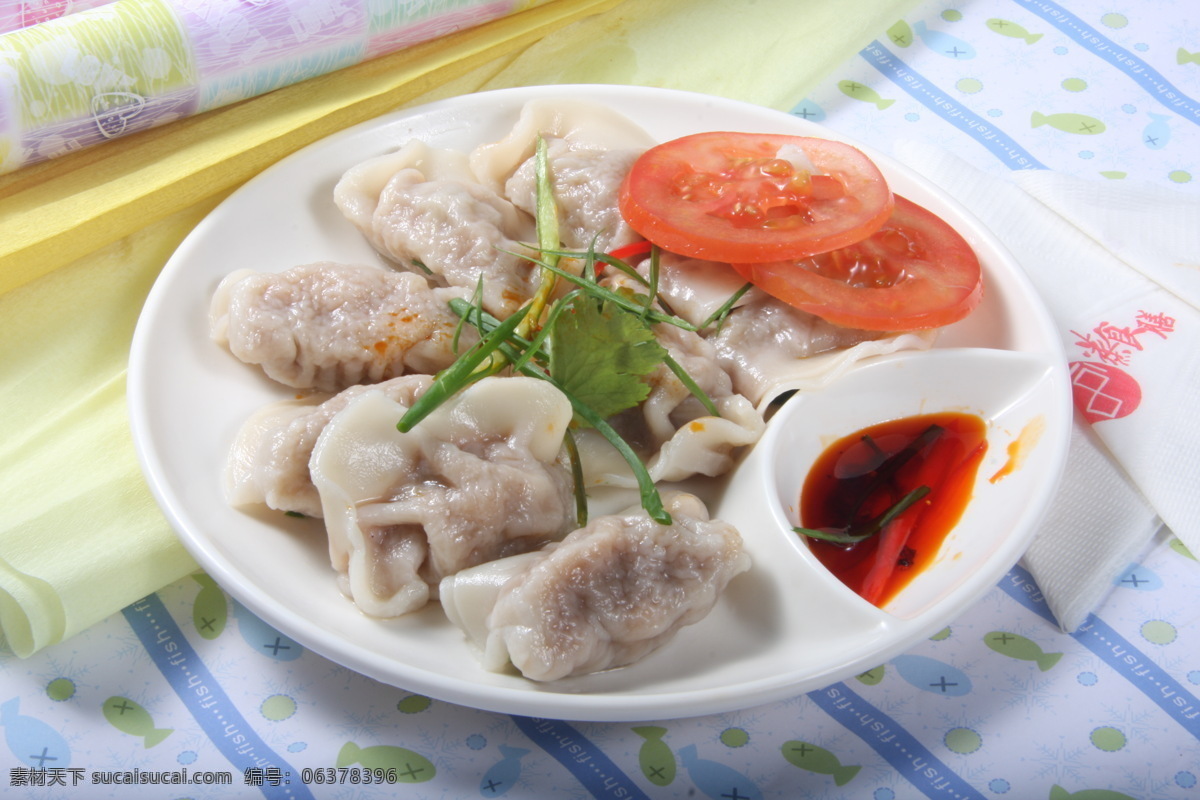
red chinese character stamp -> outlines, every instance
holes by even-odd
[[[1142,396],[1140,383],[1120,367],[1128,366],[1136,353],[1145,351],[1144,339],[1165,339],[1174,331],[1175,319],[1164,314],[1139,311],[1132,325],[1122,326],[1103,321],[1086,333],[1072,330],[1084,358],[1096,360],[1076,361],[1070,364],[1075,405],[1090,423],[1127,416],[1139,406]]]

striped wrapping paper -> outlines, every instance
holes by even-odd
[[[0,45],[0,173],[249,98],[552,0],[112,0],[0,0]]]

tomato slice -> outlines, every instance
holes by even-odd
[[[947,222],[921,206],[897,195],[892,217],[871,237],[845,248],[804,259],[758,263],[734,263],[734,268],[746,279],[780,300],[842,326],[869,330],[894,331],[926,329],[945,326],[966,316],[980,301],[983,289],[980,264],[972,248]]]
[[[682,137],[651,148],[636,160],[620,188],[619,203],[623,217],[636,232],[665,250],[700,259],[731,262],[750,262],[800,258],[853,244],[871,234],[886,222],[893,208],[892,194],[879,168],[861,151],[844,143],[818,138],[771,134],[709,132]]]

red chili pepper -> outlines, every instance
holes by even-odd
[[[647,241],[638,241],[616,248],[607,254],[612,257],[623,261],[627,261],[632,257],[649,254],[653,246],[651,242]]]
[[[987,449],[986,422],[974,415],[946,412],[910,417],[877,424],[842,438],[825,450],[810,470],[800,494],[801,516],[806,526],[793,528],[807,541],[817,559],[856,593],[882,607],[915,576],[930,565],[950,530],[956,525],[969,499],[980,461]]]
[[[898,568],[898,562],[922,512],[923,508],[913,508],[910,513],[904,513],[886,525],[880,533],[873,564],[860,585],[859,594],[869,602],[878,605],[891,578]]]
[[[913,480],[913,486],[927,486],[933,490],[929,496],[891,521],[881,532],[872,564],[862,582],[859,592],[865,599],[877,605],[883,600],[890,580],[901,566],[899,562],[911,537],[936,500],[938,489],[944,489],[956,481],[963,468],[972,463],[978,452],[987,445],[985,440],[964,456],[954,440],[941,439],[933,443],[928,454],[920,465]]]

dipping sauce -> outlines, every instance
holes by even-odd
[[[957,523],[971,497],[977,471],[987,448],[987,423],[977,415],[949,412],[908,417],[871,426],[838,440],[821,454],[806,478],[800,494],[800,529],[816,557],[852,590],[879,607],[884,605],[933,560],[946,536]],[[814,538],[819,533],[842,541]]]

